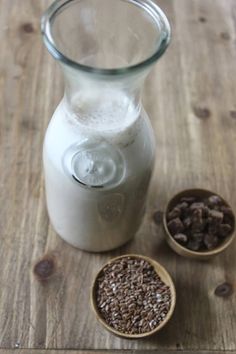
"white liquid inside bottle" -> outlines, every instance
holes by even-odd
[[[69,243],[84,250],[97,252],[112,249],[122,245],[132,238],[140,225],[144,211],[146,195],[153,166],[154,150],[154,140],[147,116],[144,111],[140,112],[122,91],[103,90],[99,92],[84,91],[72,98],[71,109],[67,108],[64,100],[60,103],[53,116],[46,133],[44,145],[44,163],[47,203],[48,210],[51,222],[58,234]]]

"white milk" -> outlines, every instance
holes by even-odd
[[[152,131],[145,113],[139,111],[123,93],[115,91],[102,90],[102,92],[77,95],[72,101],[72,109],[68,109],[64,100],[60,103],[53,116],[46,133],[44,145],[44,165],[46,186],[47,206],[51,222],[58,234],[65,240],[75,246],[88,251],[103,251],[115,248],[123,244],[133,237],[141,222],[144,211],[146,195],[153,165],[154,145]]]

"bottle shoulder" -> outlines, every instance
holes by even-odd
[[[96,143],[97,142],[105,141],[128,155],[137,154],[138,149],[140,152],[140,156],[145,156],[147,154],[154,153],[155,143],[154,134],[148,116],[144,109],[141,109],[138,117],[129,125],[123,129],[121,127],[115,130],[111,129],[106,129],[102,130],[96,129],[96,124],[92,127],[88,127],[78,122],[74,116],[69,114],[64,105],[63,100],[55,110],[50,122],[45,136],[44,145],[44,151],[46,148],[51,155],[62,155],[66,150],[72,146],[84,144],[86,142]]]

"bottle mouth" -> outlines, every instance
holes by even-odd
[[[71,47],[80,44],[82,36],[88,43],[94,35],[96,39],[95,27],[92,34],[87,39],[90,24],[99,22],[103,23],[107,13],[101,14],[98,22],[99,13],[94,15],[92,8],[93,4],[102,4],[101,0],[56,0],[47,10],[42,17],[41,24],[41,30],[46,47],[53,57],[60,62],[72,68],[87,72],[102,75],[121,75],[147,68],[161,57],[169,45],[171,34],[170,24],[164,12],[154,3],[150,0],[112,0],[121,5],[127,4],[135,10],[134,16],[130,16],[130,22],[134,21],[136,27],[132,29],[132,24],[129,25],[129,21],[122,24],[123,19],[118,17],[117,21],[120,20],[121,26],[117,29],[117,33],[111,37],[109,45],[106,42],[102,51],[112,52],[116,47],[120,37],[124,38],[126,33],[130,35],[130,43],[126,44],[127,48],[131,47],[135,43],[137,51],[139,51],[136,60],[125,61],[113,67],[111,63],[108,65],[103,65],[103,57],[99,63],[90,60],[84,60],[83,55],[80,53],[81,57],[76,57],[67,50],[67,43],[71,41]],[[77,22],[79,27],[75,29],[77,38],[73,37],[73,26],[71,25],[69,15],[76,12],[72,8],[70,13],[59,21],[56,20],[73,5],[78,5],[77,13],[81,15]],[[96,47],[97,42],[92,39],[90,51],[93,51],[92,46]],[[93,14],[93,21],[85,19],[88,14]],[[110,27],[107,25],[105,35],[109,34]],[[150,49],[145,51],[145,47],[150,41]],[[116,13],[114,9],[114,13],[110,12],[108,17],[112,14],[115,19]],[[139,13],[139,18],[133,20],[137,14],[137,8]],[[140,29],[136,26],[139,20],[141,24]],[[83,3],[87,5],[83,8],[79,8]],[[66,34],[66,28],[72,26]],[[91,9],[88,5],[89,1],[91,2]],[[61,38],[65,37],[63,45]],[[87,33],[83,32],[88,26]],[[86,46],[83,42],[81,48]],[[70,40],[70,32],[73,38]],[[84,23],[80,24],[81,18]],[[125,47],[121,50],[128,50]],[[124,7],[123,14],[126,10]],[[57,27],[56,31],[53,27]],[[80,52],[84,50],[80,48]],[[150,31],[147,27],[150,26]],[[102,30],[100,34],[102,37]]]

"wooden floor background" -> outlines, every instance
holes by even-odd
[[[40,15],[50,2],[45,0],[0,0],[0,101],[0,311],[0,354],[13,353],[12,349],[18,349],[17,353],[45,353],[56,354],[59,348],[62,354],[84,353],[90,354],[97,350],[114,354],[120,349],[132,354],[136,351],[143,354],[181,351],[185,354],[196,352],[207,354],[214,352],[236,353],[236,242],[223,254],[208,262],[191,261],[175,255],[166,245],[161,225],[153,226],[152,215],[154,210],[162,211],[168,199],[179,190],[190,187],[204,187],[218,192],[228,200],[236,212],[236,0],[161,0],[157,3],[163,8],[171,22],[173,33],[172,43],[167,53],[154,68],[145,85],[143,101],[151,119],[157,139],[156,166],[151,185],[147,216],[135,240],[117,251],[99,255],[84,253],[69,246],[56,236],[48,221],[45,203],[41,154],[44,133],[51,116],[62,95],[63,85],[61,74],[58,67],[43,46],[39,28]],[[177,305],[173,318],[160,333],[150,338],[141,340],[124,340],[107,333],[95,319],[89,303],[89,293],[92,279],[98,268],[109,258],[128,252],[140,253],[153,257],[165,266],[175,281],[177,293]],[[48,282],[42,284],[31,271],[38,260],[52,256],[54,261],[53,275]],[[226,281],[234,286],[234,294],[224,298],[214,296],[215,287]]]

